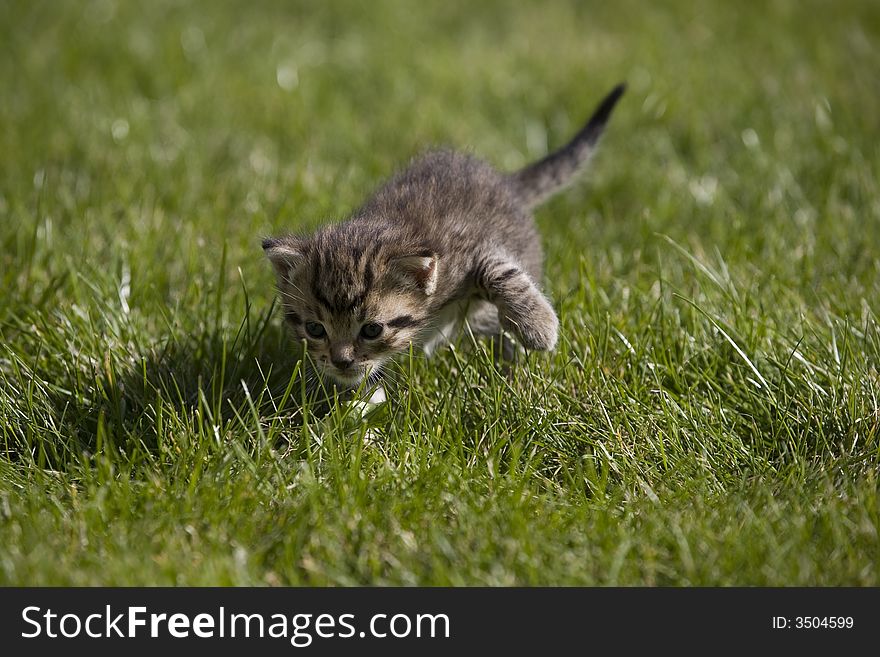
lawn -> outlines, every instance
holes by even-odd
[[[21,585],[880,585],[880,179],[880,6],[871,1],[734,3],[554,2],[64,2],[17,0],[0,4],[0,581]],[[547,289],[562,318],[561,344],[552,355],[531,354],[508,376],[494,368],[488,346],[463,342],[427,360],[414,353],[390,378],[390,401],[365,415],[343,400],[324,413],[303,391],[299,350],[286,336],[274,299],[274,276],[259,247],[264,235],[309,229],[348,214],[388,175],[428,145],[453,145],[511,171],[565,143],[612,85],[630,83],[588,176],[537,211],[547,257]]]

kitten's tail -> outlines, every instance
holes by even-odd
[[[598,106],[585,126],[568,144],[538,161],[509,176],[523,201],[530,207],[537,206],[570,182],[572,178],[589,160],[616,104],[627,88],[623,83],[616,86]]]

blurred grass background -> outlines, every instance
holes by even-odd
[[[121,2],[0,2],[0,582],[11,584],[878,584],[878,491],[880,242],[880,124],[880,9],[875,2],[660,3],[620,2]],[[271,309],[274,279],[258,248],[262,235],[310,228],[348,214],[390,173],[430,145],[450,145],[476,153],[505,170],[519,167],[566,141],[608,89],[623,79],[630,84],[587,179],[540,210],[549,291],[563,318],[563,340],[557,354],[529,357],[510,382],[495,372],[485,351],[456,350],[404,364],[392,402],[363,421],[342,405],[323,418],[313,415],[296,382],[297,356]]]

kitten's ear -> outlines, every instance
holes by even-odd
[[[389,264],[389,270],[396,279],[404,285],[417,287],[427,296],[432,295],[436,289],[438,273],[439,258],[433,254],[418,254],[393,258]]]
[[[304,258],[301,243],[294,238],[265,238],[262,243],[262,247],[266,255],[272,263],[280,279],[289,279],[292,274],[302,263]]]

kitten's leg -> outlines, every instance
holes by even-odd
[[[487,300],[497,307],[501,327],[512,332],[524,347],[531,350],[552,350],[555,346],[558,335],[558,319],[551,305],[526,272],[514,261],[508,258],[486,259],[477,270],[476,283],[484,292]]]
[[[504,332],[498,317],[498,309],[494,304],[480,300],[475,300],[467,315],[467,322],[472,332],[476,335],[489,337],[493,338],[493,353],[496,363],[513,362],[516,358],[516,345]]]
[[[376,404],[383,403],[387,401],[387,397],[386,392],[384,388],[380,382],[372,392],[367,402],[371,404]]]

